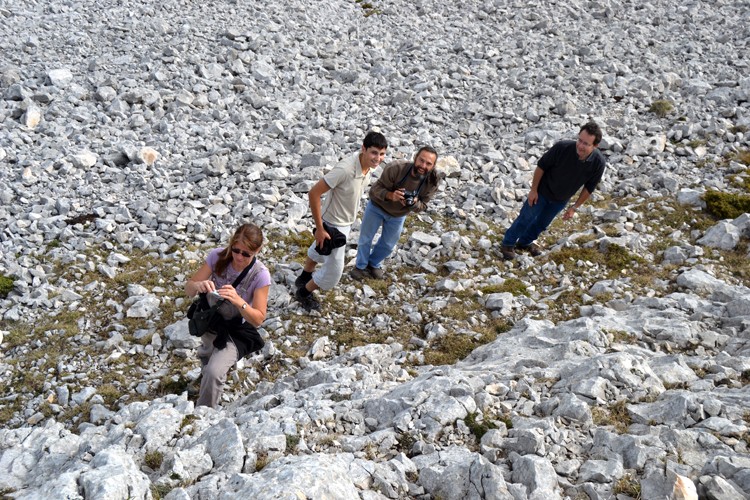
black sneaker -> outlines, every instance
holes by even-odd
[[[295,298],[304,309],[308,311],[313,311],[311,310],[319,311],[321,308],[321,306],[317,299],[311,294],[303,296],[301,293],[302,289],[300,286],[295,293]]]
[[[305,278],[301,273],[296,279],[294,283],[296,288],[300,288],[304,287],[311,278]]]
[[[516,254],[513,246],[507,246],[503,245],[502,247],[501,245],[501,251],[502,255],[505,260],[513,260],[516,256]]]

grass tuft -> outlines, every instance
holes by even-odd
[[[729,155],[729,159],[736,161],[750,167],[750,149],[745,149],[733,153]]]
[[[650,106],[649,110],[658,116],[662,118],[666,117],[674,108],[672,102],[665,100],[655,100]]]
[[[491,429],[496,429],[497,427],[486,415],[482,415],[482,418],[478,419],[478,415],[475,411],[467,415],[464,420],[465,423],[479,442],[484,434]]]
[[[155,450],[146,453],[144,457],[144,463],[150,468],[155,471],[157,471],[160,469],[163,462],[164,456],[162,452]]]
[[[465,358],[476,348],[495,340],[503,327],[498,325],[493,329],[488,329],[475,335],[467,334],[451,333],[436,340],[433,345],[425,351],[425,363],[432,365],[442,365],[453,364]]]
[[[628,473],[616,481],[613,488],[613,493],[617,496],[624,494],[636,500],[641,500],[641,486],[639,481],[629,473]]]
[[[300,437],[299,435],[295,435],[287,434],[286,437],[286,449],[287,451],[291,451],[295,450],[300,441]]]
[[[595,407],[592,408],[592,418],[595,425],[612,425],[618,433],[623,434],[627,432],[628,427],[632,424],[632,420],[627,410],[627,400],[621,400],[607,406],[607,408]]]

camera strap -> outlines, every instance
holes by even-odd
[[[399,188],[403,185],[407,178],[411,173],[414,167],[414,166],[413,162],[410,167],[407,171],[406,173],[396,185],[397,188]],[[420,182],[416,190],[415,191],[416,195],[418,195],[425,181],[429,174],[422,177]]]
[[[248,266],[246,266],[243,270],[237,277],[232,284],[232,287],[236,289],[240,285],[242,281],[251,269],[253,268],[256,261],[256,257],[253,257],[253,259]],[[222,298],[217,301],[216,305],[221,304],[227,300]],[[213,277],[213,270],[212,275]]]

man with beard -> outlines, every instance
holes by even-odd
[[[403,228],[404,221],[408,213],[422,211],[438,189],[439,177],[434,169],[438,158],[436,150],[428,145],[418,149],[413,162],[405,161],[396,161],[386,165],[382,173],[370,190],[370,199],[365,209],[361,224],[355,268],[351,271],[350,276],[358,280],[370,277],[383,280],[384,272],[381,266],[383,260],[389,256],[397,243]],[[373,247],[372,242],[379,228],[382,234]]]
[[[521,212],[506,232],[502,242],[501,253],[507,261],[515,258],[517,250],[527,251],[534,257],[541,255],[541,248],[534,242],[564,207],[579,188],[583,187],[575,203],[568,208],[563,215],[564,220],[570,219],[596,188],[602,177],[605,167],[605,158],[597,148],[602,138],[602,132],[598,124],[592,121],[585,124],[580,128],[577,141],[569,140],[560,141],[552,146],[539,160],[533,176],[532,185],[528,196],[522,207]]]
[[[320,304],[313,294],[316,289],[331,290],[338,282],[343,272],[345,253],[345,242],[359,209],[359,204],[365,189],[369,184],[372,171],[383,161],[387,148],[386,138],[380,132],[369,132],[365,137],[360,150],[340,162],[312,187],[308,194],[311,212],[315,225],[315,240],[308,250],[303,270],[295,281],[296,290],[295,297],[302,307],[308,310],[320,310]],[[322,264],[320,269],[316,270],[317,264]]]

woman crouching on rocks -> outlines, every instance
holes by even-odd
[[[197,404],[217,408],[229,369],[240,359],[262,348],[264,343],[256,328],[260,326],[266,318],[267,302],[271,280],[270,272],[256,257],[263,243],[263,233],[257,225],[247,223],[239,226],[225,248],[217,248],[209,253],[204,264],[185,284],[186,293],[191,297],[202,293],[211,306],[224,299],[208,332],[202,335],[202,344],[198,349],[198,356],[203,366],[202,377]],[[245,277],[239,277],[244,271]]]

